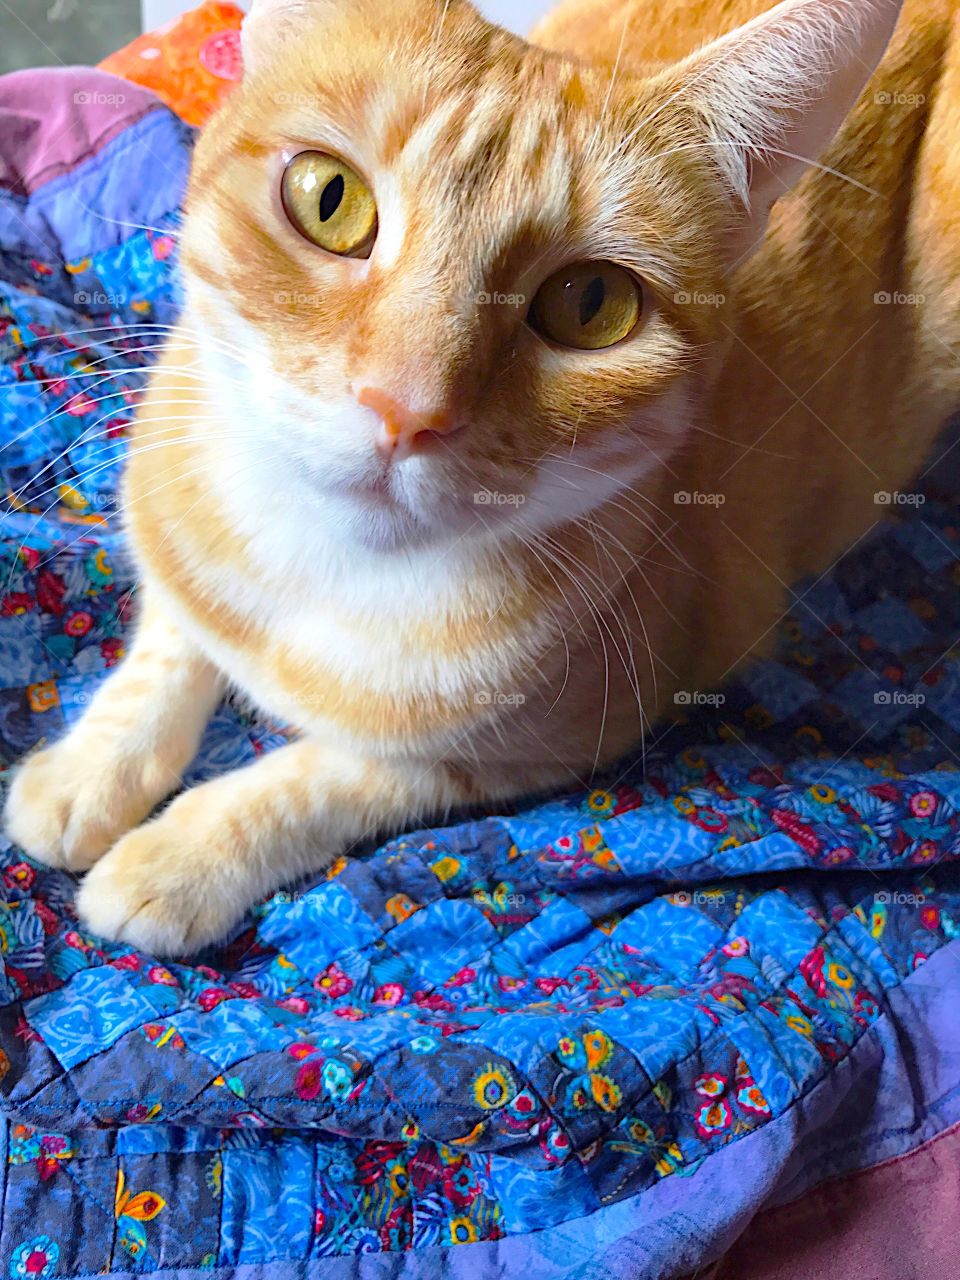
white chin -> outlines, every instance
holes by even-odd
[[[337,499],[331,505],[330,527],[339,539],[374,551],[387,552],[418,546],[432,540],[431,531],[403,506],[396,503],[376,503],[350,497]]]

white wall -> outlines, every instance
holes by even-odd
[[[501,25],[521,34],[528,30],[536,20],[552,6],[555,0],[478,0],[477,6],[487,17]],[[141,0],[144,31],[164,24],[192,6],[179,0]],[[249,0],[234,0],[245,8],[249,7]]]

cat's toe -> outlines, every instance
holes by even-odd
[[[14,772],[3,816],[4,829],[11,840],[40,862],[78,872],[87,871],[128,831],[147,815],[164,790],[152,781],[149,767],[138,767],[136,761],[109,757],[93,743],[70,736],[28,757]]]
[[[101,793],[101,780],[87,770],[86,777],[78,770],[60,744],[29,757],[15,772],[5,806],[3,821],[7,835],[33,858],[52,866],[81,871],[86,869],[111,846],[116,837],[115,823],[111,821],[110,806]]]
[[[63,837],[69,814],[69,804],[65,797],[54,795],[48,757],[53,753],[44,751],[29,758],[14,772],[6,800],[3,817],[4,830],[10,839],[35,859],[52,866],[64,866]]]
[[[165,821],[165,815],[128,833],[88,872],[77,894],[77,910],[86,929],[108,940],[125,942],[155,956],[182,956],[219,940],[243,913],[244,906],[232,904],[223,888],[218,891],[217,881],[198,846],[174,824]]]

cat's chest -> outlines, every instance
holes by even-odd
[[[423,592],[403,598],[385,579],[378,600],[375,582],[369,593],[342,590],[322,575],[291,578],[245,558],[240,548],[209,520],[205,530],[167,520],[166,532],[146,537],[143,523],[138,543],[147,576],[161,587],[171,610],[228,678],[268,712],[304,730],[366,749],[416,751],[451,742],[488,718],[495,691],[516,686],[516,674],[536,639],[512,619],[491,617],[491,609],[445,609]]]

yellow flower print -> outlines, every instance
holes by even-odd
[[[105,548],[99,547],[95,553],[93,559],[97,573],[106,578],[113,576],[113,568],[108,559]]]
[[[850,989],[854,984],[854,977],[845,967],[835,962],[831,962],[827,967],[827,973],[829,980],[837,986],[843,989]]]
[[[32,711],[41,713],[56,707],[59,703],[59,695],[55,681],[49,680],[29,685],[27,691],[29,704]]]
[[[400,1198],[408,1196],[410,1188],[409,1176],[406,1166],[399,1162],[397,1162],[387,1167],[387,1184],[395,1197]]]
[[[614,798],[609,792],[602,790],[595,790],[588,795],[587,805],[593,812],[604,814],[613,808],[614,804]]]
[[[810,796],[819,803],[828,804],[835,802],[836,798],[836,793],[834,789],[824,784],[814,784],[809,789]]]
[[[619,869],[619,865],[612,851],[606,848],[602,848],[597,851],[593,859],[594,863],[602,867]]]
[[[449,1226],[450,1240],[453,1245],[477,1242],[478,1237],[476,1225],[466,1216],[459,1216],[450,1220]]]
[[[645,1145],[649,1145],[655,1141],[655,1135],[652,1129],[643,1120],[634,1120],[629,1124],[628,1131],[631,1137],[637,1142]]]
[[[813,1028],[811,1023],[806,1018],[796,1014],[788,1015],[785,1020],[788,1026],[808,1038],[812,1038],[813,1034]]]
[[[125,1182],[123,1170],[118,1170],[115,1199],[115,1216],[119,1218],[122,1215],[138,1221],[149,1221],[156,1217],[166,1205],[166,1201],[153,1191],[140,1192],[134,1195],[125,1190]]]
[[[504,1069],[489,1063],[479,1073],[473,1082],[473,1091],[475,1100],[479,1106],[486,1110],[498,1109],[508,1103],[513,1097],[516,1091],[516,1085],[510,1073]]]
[[[676,1142],[672,1142],[666,1149],[665,1155],[659,1159],[655,1167],[657,1173],[661,1176],[666,1176],[674,1172],[683,1162],[683,1153]]]
[[[587,828],[582,832],[583,844],[584,850],[589,853],[593,853],[600,849],[603,843],[603,838],[599,828]]]
[[[392,896],[386,903],[386,910],[396,921],[401,922],[407,919],[419,909],[419,905],[414,902],[404,893],[399,893]]]
[[[602,1030],[596,1030],[586,1034],[583,1038],[584,1047],[586,1051],[588,1068],[592,1070],[606,1062],[610,1057],[612,1050],[612,1043],[607,1035]]]
[[[461,870],[461,863],[457,858],[450,856],[444,856],[431,864],[431,869],[441,882],[447,882],[453,878]]]
[[[59,486],[58,495],[61,501],[70,508],[74,510],[81,511],[87,508],[88,504],[86,498],[76,489],[69,485],[64,483]]]
[[[614,1111],[619,1104],[622,1096],[620,1088],[606,1075],[596,1073],[591,1075],[590,1080],[593,1099],[600,1108],[605,1111]]]

